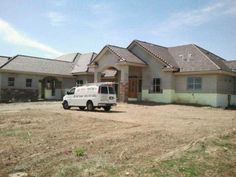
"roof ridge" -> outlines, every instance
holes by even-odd
[[[134,42],[136,42],[142,47],[147,51],[153,55],[154,57],[158,58],[164,63],[168,65],[173,68],[177,68],[171,64],[162,58],[163,57],[158,56],[145,47],[139,43],[136,41],[138,40],[134,40]],[[168,52],[169,54],[168,48],[166,48]],[[171,53],[170,55],[172,56]],[[156,44],[156,46],[157,46],[157,45]]]
[[[12,58],[10,56],[6,56],[0,55],[0,57],[8,58]]]
[[[193,44],[191,45],[193,46],[199,51],[209,60],[219,69],[222,70],[222,68],[217,64],[209,57],[206,55],[208,54],[206,54],[202,51],[201,50],[201,49],[206,50],[202,48],[197,45]]]
[[[7,65],[9,63],[17,57],[19,55],[16,55],[14,56],[9,59],[8,60],[8,61],[1,66],[0,65],[0,69]]]
[[[134,41],[139,42],[145,43],[151,45],[158,46],[156,47],[161,47],[167,49],[169,48],[167,47],[156,44],[148,42],[135,39]]]
[[[105,46],[106,48],[106,46],[109,47],[113,47],[118,48],[125,49],[129,50],[126,48],[114,45],[111,45],[109,44]]]
[[[223,62],[236,62],[236,60],[226,60]]]
[[[217,55],[210,51],[195,44],[192,44],[199,48],[204,50],[208,53],[213,55],[217,57],[217,59],[221,60],[226,61],[226,60],[218,55]]]
[[[193,43],[189,43],[191,44],[186,44],[174,46],[168,47],[168,49],[180,47],[193,45],[197,45]]]
[[[74,62],[60,60],[55,59],[51,58],[50,60],[50,58],[38,57],[26,55],[19,54],[15,56],[15,58],[19,56],[27,57],[32,58],[43,60],[53,61],[64,62],[68,63],[72,63]]]

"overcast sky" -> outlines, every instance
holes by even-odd
[[[22,54],[54,58],[64,53],[81,52],[79,53],[93,52],[98,52],[107,44],[117,45],[123,47],[127,47],[130,42],[135,39],[143,40],[165,46],[173,46],[194,43],[226,59],[236,59],[236,0],[133,0],[91,0],[87,1],[83,0],[0,0],[0,55],[12,56],[18,54]]]

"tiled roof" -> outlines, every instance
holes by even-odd
[[[10,60],[10,57],[4,56],[0,56],[0,67],[8,61],[9,58]]]
[[[125,48],[115,46],[109,45],[105,46],[108,48],[118,56],[119,56],[120,60],[121,61],[140,64],[145,64],[142,60],[137,57],[127,49]]]
[[[21,55],[16,55],[16,56],[12,58],[5,64],[1,67],[0,68],[1,69],[11,71],[25,72],[36,73],[46,74],[65,75],[71,75],[71,72],[73,68],[73,62],[69,62],[52,59],[49,59],[36,57]]]
[[[195,46],[203,53],[215,64],[220,68],[218,69],[220,69],[224,71],[231,71],[227,65],[225,63],[226,60],[216,55],[211,52],[196,45]]]
[[[174,68],[178,68],[178,66],[175,60],[169,52],[168,53],[168,48],[166,47],[161,46],[154,44],[142,41],[136,40],[133,41],[137,43],[150,53],[161,60],[161,61],[165,63],[170,67]]]
[[[236,70],[236,60],[230,60],[228,61],[224,61],[225,64],[232,70],[232,69]]]
[[[82,55],[79,53],[71,53],[67,54],[60,56],[54,59],[58,60],[70,62],[73,62],[77,56]]]
[[[76,59],[74,66],[74,67],[71,73],[74,73],[72,74],[76,73],[87,72],[91,72],[88,67],[88,63],[89,65],[91,61],[96,57],[96,53],[86,53],[88,54],[83,54],[79,56],[78,55],[78,59]]]
[[[174,58],[178,65],[180,70],[180,72],[197,71],[210,71],[217,70],[230,71],[230,70],[224,63],[225,60],[196,45],[192,44],[191,44],[186,45],[173,47],[169,47],[168,50]]]

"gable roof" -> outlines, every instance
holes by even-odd
[[[205,53],[205,56],[213,62],[218,68],[219,69],[225,71],[231,71],[227,65],[225,63],[226,60],[218,56],[207,50],[196,45],[193,46],[197,47],[204,55]]]
[[[7,63],[6,63],[0,67],[0,69],[10,71],[24,72],[37,73],[46,74],[65,75],[71,75],[71,72],[73,68],[73,62],[64,61],[52,59],[36,57],[23,55],[16,55],[16,56],[7,61]]]
[[[108,48],[120,58],[120,61],[134,63],[143,64],[147,64],[139,58],[137,57],[126,48],[124,48],[116,46],[110,45],[105,46]]]
[[[108,50],[109,51],[115,55],[119,58],[118,62],[132,63],[133,64],[146,65],[146,63],[132,53],[126,48],[124,48],[112,45],[106,45],[97,55],[94,59],[90,64],[91,65],[96,64],[97,61],[102,54]]]
[[[128,47],[128,49],[131,45],[135,43],[142,47],[142,48],[153,55],[154,57],[159,59],[167,65],[172,68],[178,68],[178,66],[175,60],[172,55],[168,52],[168,48],[166,47],[165,47],[150,43],[138,40],[134,40]]]
[[[7,62],[10,58],[11,57],[4,56],[0,56],[0,67]]]
[[[92,60],[96,57],[97,54],[95,53],[89,53],[85,54],[82,54],[80,55],[76,58],[74,66],[72,71],[70,72],[73,74],[77,73],[92,72],[88,67],[88,66]]]

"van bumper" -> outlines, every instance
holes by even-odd
[[[118,104],[114,103],[98,103],[98,106],[116,106]]]

